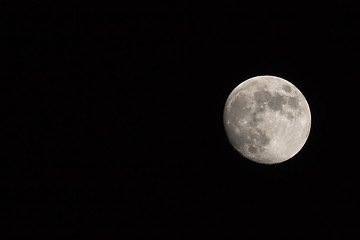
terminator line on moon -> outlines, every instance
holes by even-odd
[[[230,143],[240,154],[248,159],[258,163],[267,164],[281,163],[289,159],[299,152],[304,145],[309,135],[311,124],[311,115],[309,106],[303,94],[291,83],[281,78],[273,76],[258,76],[249,79],[238,85],[230,94],[226,102],[223,116],[225,131]]]

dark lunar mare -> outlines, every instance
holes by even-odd
[[[288,85],[283,85],[282,88],[285,92],[290,93],[292,90],[290,86]]]
[[[281,94],[276,93],[275,96],[272,96],[268,104],[268,105],[272,110],[277,111],[281,111],[283,109],[283,105],[287,103],[286,102],[285,96],[279,95]]]
[[[258,91],[254,92],[254,98],[256,102],[259,106],[266,104],[273,110],[275,111],[279,111],[282,113],[280,114],[285,114],[288,119],[293,119],[295,116],[291,113],[285,113],[283,110],[283,106],[286,104],[295,111],[298,112],[300,111],[299,106],[299,102],[298,97],[292,97],[281,95],[278,93],[272,95],[269,91],[263,90]],[[287,86],[288,85],[283,85],[283,89],[287,92],[292,92],[291,87]],[[255,113],[260,113],[260,112],[264,111],[264,109],[258,108]],[[256,123],[256,114],[255,114],[253,119]]]
[[[298,110],[299,108],[299,101],[297,97],[288,97],[287,102],[291,108],[292,107],[294,110]]]
[[[270,101],[272,96],[271,95],[268,91],[262,90],[260,91],[254,92],[254,96],[255,100],[259,105],[264,104],[264,103],[269,101],[269,99]]]
[[[254,92],[254,98],[256,102],[258,105],[262,105],[267,103],[270,108],[275,111],[281,111],[283,107],[284,104],[286,104],[286,96],[283,96],[277,93],[274,95],[272,95],[269,91],[263,90],[258,91]]]

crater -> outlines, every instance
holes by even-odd
[[[290,86],[286,85],[282,85],[282,88],[285,92],[290,93],[292,90]]]

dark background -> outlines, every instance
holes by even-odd
[[[1,162],[1,218],[7,223],[0,228],[2,236],[59,236],[110,235],[126,239],[209,239],[253,239],[259,237],[283,237],[289,239],[353,239],[359,226],[358,216],[359,210],[357,160],[354,154],[358,140],[356,132],[358,115],[357,91],[358,85],[359,28],[356,9],[351,6],[338,8],[334,11],[270,10],[220,12],[183,8],[177,13],[173,11],[132,13],[112,7],[87,9],[80,5],[63,11],[54,6],[19,5],[2,20],[7,51],[5,69],[9,75],[2,80],[2,133],[4,156]],[[228,142],[223,129],[222,114],[227,96],[240,82],[258,75],[275,75],[294,83],[306,97],[312,113],[312,126],[309,138],[302,150],[289,161],[276,165],[261,165],[248,161],[235,151]]]

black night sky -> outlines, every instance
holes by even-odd
[[[81,237],[85,235],[114,236],[123,239],[249,239],[282,237],[288,239],[353,239],[359,228],[359,179],[356,156],[358,112],[359,27],[355,10],[350,6],[331,11],[271,10],[258,12],[241,10],[218,13],[185,8],[180,11],[147,11],[132,13],[110,7],[88,9],[78,6],[62,11],[53,6],[28,6],[24,4],[4,18],[4,34],[10,53],[4,66],[9,75],[3,79],[2,93],[4,156],[1,161],[2,219],[6,224],[1,231],[3,236],[68,236]],[[230,92],[242,81],[258,75],[272,75],[284,78],[297,86],[307,99],[312,113],[312,127],[307,143],[297,155],[285,163],[270,166],[253,163],[236,152],[227,141],[222,122],[223,107]]]

